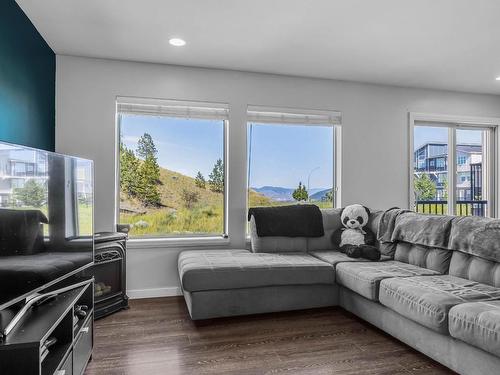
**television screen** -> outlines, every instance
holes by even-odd
[[[93,161],[0,142],[0,311],[32,294],[58,282],[92,264],[94,243],[93,238]]]

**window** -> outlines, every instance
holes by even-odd
[[[248,207],[286,205],[301,202],[310,202],[322,208],[339,206],[337,175],[339,163],[337,143],[340,137],[340,114],[336,112],[283,110],[274,108],[251,107],[248,110],[247,141],[248,157]]]
[[[446,168],[445,161],[445,159],[443,158],[439,158],[436,160],[436,164],[437,168],[441,170]]]
[[[457,158],[457,164],[460,165],[465,165],[467,162],[467,156],[465,155],[458,155]]]
[[[221,104],[138,99],[134,98],[118,98],[117,109],[119,132],[119,186],[118,223],[131,225],[130,233],[131,237],[202,236],[226,235],[225,217],[225,175],[225,131],[228,118],[228,106]]]
[[[411,116],[413,157],[419,163],[415,164],[410,177],[411,185],[410,204],[418,212],[437,214],[455,214],[461,216],[493,216],[495,210],[493,198],[495,176],[491,163],[494,153],[496,125],[490,121],[483,125],[479,119],[477,124],[469,119],[464,119],[464,124],[458,119],[438,118],[434,121],[425,120],[425,115],[416,114]],[[420,168],[420,162],[421,154],[429,158],[428,168]],[[432,157],[438,157],[436,167],[433,169]],[[447,160],[456,160],[456,163],[448,163]]]
[[[27,163],[21,162],[12,161],[11,163],[12,167],[12,175],[17,176],[26,176],[26,167]]]
[[[469,181],[469,175],[468,177],[467,173],[460,173],[459,172],[458,177],[459,182],[463,183]]]

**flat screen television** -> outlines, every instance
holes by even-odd
[[[12,306],[35,294],[58,284],[70,276],[75,275],[93,263],[94,244],[93,231],[93,162],[89,160],[7,143],[0,142],[0,311]]]

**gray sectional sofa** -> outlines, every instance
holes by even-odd
[[[463,374],[500,374],[500,221],[492,219],[441,217],[398,211],[387,212],[377,211],[372,213],[368,224],[374,233],[379,232],[379,247],[384,257],[378,262],[350,258],[332,248],[331,234],[341,226],[339,209],[322,210],[325,236],[316,238],[257,237],[254,221],[250,223],[252,249],[185,251],[179,255],[178,266],[181,285],[190,314],[193,320],[330,306],[340,306],[457,372]],[[414,230],[418,228],[432,228],[423,234]],[[381,234],[379,230],[382,225],[385,231]]]

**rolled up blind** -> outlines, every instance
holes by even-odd
[[[221,103],[214,103],[187,101],[148,99],[124,97],[119,97],[117,100],[117,112],[120,114],[146,116],[160,116],[169,117],[192,118],[203,119],[224,120],[228,120],[229,116],[229,108],[227,104]]]
[[[247,111],[247,121],[257,123],[273,123],[315,125],[341,124],[342,117],[340,112],[336,111],[310,110],[280,108],[253,106],[248,106]]]

